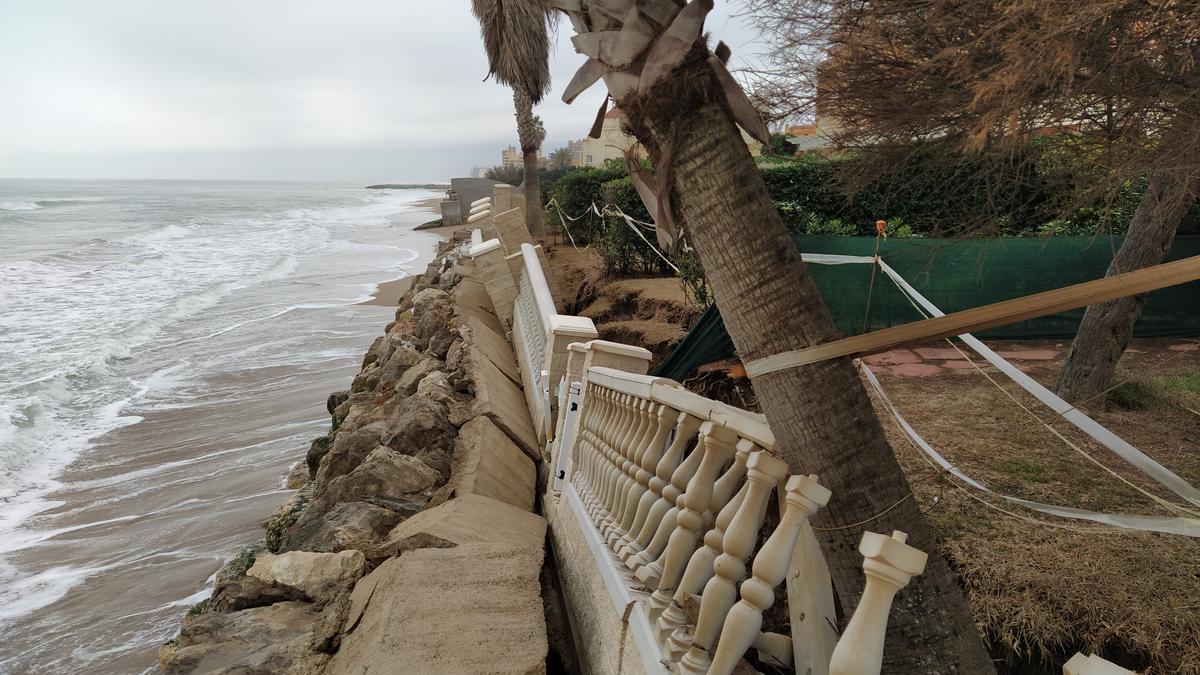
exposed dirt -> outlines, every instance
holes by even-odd
[[[669,355],[699,315],[700,309],[690,302],[680,281],[675,277],[611,279],[605,277],[601,258],[589,249],[577,249],[570,245],[550,245],[543,241],[551,277],[550,281],[562,303],[561,312],[592,318],[602,339],[641,346],[650,350],[654,356],[651,367]]]

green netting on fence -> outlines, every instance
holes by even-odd
[[[927,239],[891,239],[883,242],[880,256],[921,293],[946,313],[1037,293],[1103,277],[1114,252],[1124,240],[1120,237],[1056,237],[961,240]],[[876,277],[868,314],[868,294],[872,265],[812,265],[808,265],[840,331],[848,335],[877,330],[914,321],[922,318],[896,286],[881,272]],[[1188,336],[1200,335],[1200,281],[1152,292],[1134,332],[1138,337]],[[701,364],[734,355],[733,347],[715,305],[708,309],[674,352],[653,373],[680,381]],[[1083,314],[1082,309],[1024,321],[979,333],[979,337],[1007,339],[1072,339]],[[792,238],[801,252],[865,256],[874,255],[875,238],[797,235]],[[1170,261],[1200,254],[1200,237],[1178,237],[1168,256]]]

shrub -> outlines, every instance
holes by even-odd
[[[562,175],[554,184],[552,188],[553,197],[566,214],[573,217],[582,214],[587,214],[578,221],[565,223],[571,228],[571,234],[575,241],[581,244],[592,240],[598,228],[603,227],[603,222],[593,214],[587,213],[594,202],[598,206],[603,206],[605,202],[600,187],[606,182],[620,177],[623,173],[592,168],[575,168]],[[556,212],[552,217],[557,220]]]
[[[656,236],[653,231],[643,228],[642,233],[645,237],[645,241],[619,216],[605,217],[604,227],[597,241],[606,263],[606,271],[620,275],[671,274],[672,270],[658,253]],[[601,203],[614,205],[632,218],[644,222],[653,222],[632,184],[632,179],[627,176],[605,182],[601,189],[603,199]]]

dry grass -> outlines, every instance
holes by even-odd
[[[1041,515],[992,499],[982,504],[980,496],[941,479],[915,483],[916,496],[941,538],[943,549],[963,581],[976,617],[999,652],[1009,652],[1013,672],[1025,672],[1032,665],[1085,649],[1140,669],[1151,668],[1154,673],[1200,673],[1200,541],[1180,536],[1137,532]],[[970,371],[929,378],[882,377],[886,391],[917,431],[964,472],[999,492],[1042,502],[1108,512],[1172,515],[1146,496],[1102,470],[1064,443],[978,372]],[[1089,411],[1097,420],[1190,482],[1200,482],[1200,417],[1167,400],[1136,411],[1117,408]],[[1048,412],[1023,394],[1015,396],[1072,441],[1134,485],[1165,499],[1179,500]],[[902,465],[912,479],[935,473],[922,454],[910,444],[881,406],[877,406]],[[1129,375],[1171,356],[1160,344],[1142,342],[1123,366]],[[1153,375],[1168,380],[1192,377],[1199,365],[1194,356],[1174,359],[1167,372]],[[1043,383],[1053,382],[1057,361],[1028,366],[1031,375]],[[1013,391],[1011,382],[997,380]]]

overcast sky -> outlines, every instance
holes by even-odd
[[[491,81],[482,82],[487,66],[468,0],[210,0],[198,2],[167,0],[0,0],[0,177],[91,178],[180,178],[349,181],[440,181],[469,172],[472,166],[498,164],[500,149],[516,141],[510,90]],[[548,128],[547,151],[585,134],[604,93],[600,83],[569,107],[560,101],[561,91],[584,58],[574,53],[564,21],[552,61],[554,90],[538,110]],[[734,47],[734,65],[758,49],[743,21],[730,15],[738,3],[719,2],[705,29]]]

